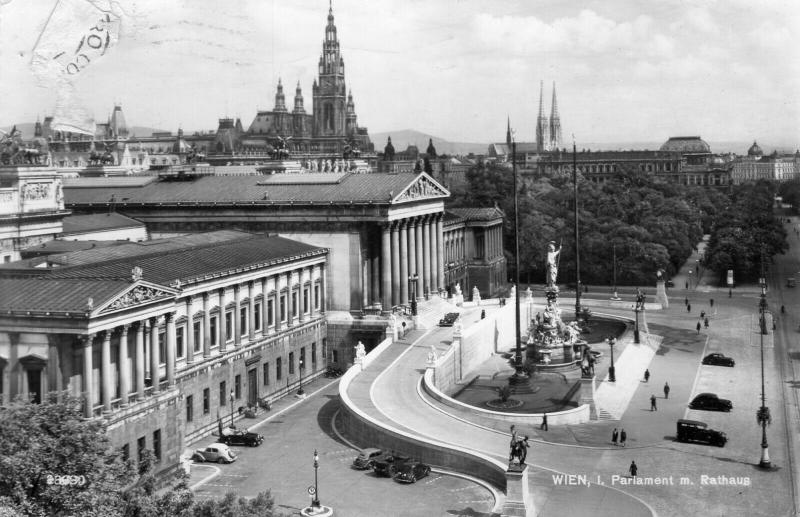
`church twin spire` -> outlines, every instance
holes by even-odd
[[[542,152],[555,150],[561,147],[562,142],[560,118],[558,109],[556,93],[555,82],[553,83],[553,87],[551,113],[549,120],[544,111],[543,91],[543,81],[540,81],[540,90],[539,109],[536,126],[536,134],[537,152]]]

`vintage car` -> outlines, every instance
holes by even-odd
[[[352,465],[354,469],[363,470],[372,468],[374,461],[385,453],[380,449],[374,448],[367,448],[362,450],[354,460]]]
[[[431,470],[430,466],[420,462],[409,462],[396,467],[393,479],[396,481],[406,483],[413,483],[420,479],[425,477],[429,474]]]
[[[732,402],[729,400],[719,398],[715,393],[701,393],[692,400],[688,406],[692,409],[720,411],[731,411],[732,407]]]
[[[377,459],[373,463],[373,470],[377,477],[391,477],[399,466],[411,460],[410,457],[392,453],[383,456]]]
[[[735,360],[720,353],[711,353],[704,357],[702,361],[702,365],[715,365],[733,367],[735,364]]]
[[[254,447],[259,445],[264,441],[264,437],[262,435],[244,430],[227,428],[223,430],[223,434],[218,437],[218,442],[229,445],[242,445]]]
[[[681,442],[689,442],[691,441],[705,443],[722,447],[727,443],[727,435],[723,432],[709,429],[706,423],[699,421],[680,419],[677,423],[677,440]]]
[[[439,326],[454,326],[456,320],[459,318],[460,314],[455,312],[450,313],[446,313],[444,317],[439,321]]]
[[[237,457],[227,445],[219,443],[216,443],[203,449],[196,450],[191,459],[198,462],[206,462],[229,463],[236,461]]]

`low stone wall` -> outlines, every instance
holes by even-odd
[[[526,425],[540,425],[543,413],[504,413],[476,407],[460,402],[448,396],[438,388],[434,382],[434,368],[428,368],[421,382],[423,390],[431,397],[446,406],[451,408],[462,417],[479,416],[499,421],[506,421],[510,423]],[[575,408],[558,412],[548,412],[548,425],[569,424],[578,424],[590,421],[590,406],[585,404]]]
[[[504,492],[506,488],[505,464],[488,456],[405,432],[374,419],[355,405],[348,395],[348,389],[353,379],[361,373],[362,369],[357,366],[348,370],[342,377],[339,384],[339,393],[341,400],[341,408],[338,421],[347,434],[359,443],[394,451],[407,455],[433,466],[476,477],[493,485]],[[372,360],[384,349],[383,344],[369,353],[373,355]]]

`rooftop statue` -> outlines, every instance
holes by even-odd
[[[547,287],[550,288],[555,287],[558,271],[558,264],[561,251],[561,247],[560,245],[557,251],[555,247],[555,242],[551,241],[548,245],[548,249],[546,261],[547,281]]]

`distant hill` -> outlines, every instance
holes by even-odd
[[[438,154],[459,155],[466,155],[470,153],[479,154],[487,154],[488,143],[474,143],[452,142],[429,134],[410,129],[401,130],[369,134],[377,152],[382,152],[386,144],[388,137],[391,136],[393,145],[397,153],[404,150],[410,145],[416,145],[421,153],[425,153],[429,140],[431,138]]]
[[[129,128],[130,134],[139,137],[149,137],[155,132],[163,132],[164,130],[154,128],[139,126],[133,126]],[[28,139],[34,137],[35,123],[17,123],[16,126],[17,130],[21,131],[23,139]],[[10,131],[14,124],[0,128],[0,130],[7,132]]]

